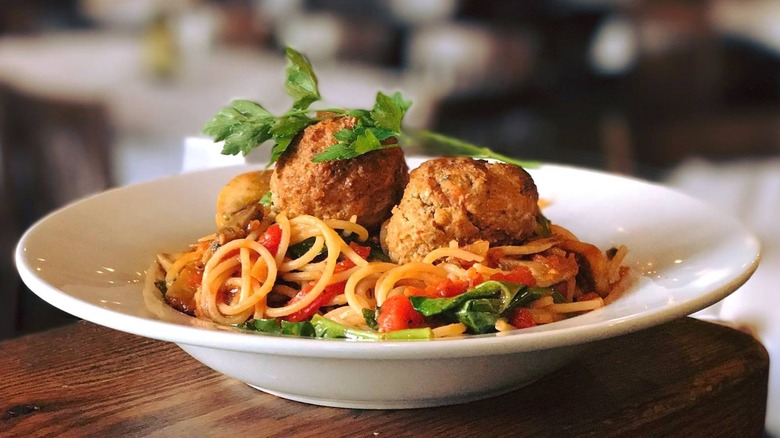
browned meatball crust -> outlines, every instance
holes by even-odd
[[[401,147],[393,147],[370,152],[351,159],[318,163],[312,162],[312,158],[337,142],[333,135],[340,130],[353,127],[358,120],[351,117],[337,117],[323,120],[307,127],[298,138],[278,160],[270,182],[274,208],[291,216],[308,214],[325,219],[337,219],[348,220],[356,214],[358,223],[370,229],[375,229],[390,216],[392,208],[400,199],[409,177],[408,168]]]
[[[410,179],[399,204],[393,211],[392,217],[384,226],[384,246],[393,261],[399,263],[421,260],[430,251],[447,245],[452,239],[463,245],[479,240],[487,240],[493,245],[519,243],[534,233],[537,227],[536,217],[539,213],[537,188],[531,176],[522,167],[461,157],[429,160],[411,172]]]

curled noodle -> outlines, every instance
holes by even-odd
[[[202,278],[194,295],[196,317],[222,324],[237,325],[252,319],[287,318],[316,312],[342,325],[367,328],[363,317],[365,310],[374,311],[395,295],[446,293],[445,285],[475,285],[490,279],[512,279],[516,272],[525,272],[532,281],[554,289],[563,302],[549,294],[529,304],[525,310],[535,325],[549,323],[575,314],[594,310],[615,299],[608,295],[612,289],[625,290],[627,269],[622,265],[628,250],[623,245],[605,254],[592,245],[581,241],[564,227],[551,225],[552,235],[533,239],[522,244],[491,247],[485,240],[461,246],[453,241],[449,246],[433,250],[421,260],[400,264],[377,260],[367,260],[366,246],[359,250],[371,237],[366,229],[352,221],[325,220],[305,215],[290,218],[278,213],[273,226],[278,227],[279,241],[268,247],[263,232],[255,224],[245,238],[234,239],[220,245],[203,238],[187,252],[167,259],[160,258],[166,284],[172,284],[183,271],[193,264],[203,263]],[[463,323],[442,323],[431,327],[435,337],[461,336],[467,331]],[[594,290],[586,290],[579,278],[586,267]],[[494,328],[499,332],[517,328],[501,317]],[[309,248],[291,254],[290,249],[308,240]],[[587,266],[574,263],[575,256],[587,262]]]

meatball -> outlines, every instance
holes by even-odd
[[[277,161],[270,183],[274,208],[291,216],[308,214],[324,219],[338,219],[349,220],[354,214],[359,224],[369,229],[377,229],[390,215],[393,207],[400,199],[409,177],[408,168],[401,147],[392,147],[370,152],[351,159],[314,163],[312,158],[338,142],[333,134],[343,129],[352,128],[358,121],[352,117],[337,117],[325,119],[307,127]]]
[[[429,160],[411,172],[410,179],[399,204],[393,211],[392,217],[383,225],[383,245],[393,261],[399,263],[421,260],[430,251],[447,245],[452,239],[463,245],[479,240],[487,240],[493,245],[519,243],[534,233],[537,228],[537,217],[539,213],[537,188],[531,176],[523,169],[514,165],[460,157]]]

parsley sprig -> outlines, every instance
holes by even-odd
[[[215,143],[224,141],[222,153],[226,155],[246,154],[269,141],[273,142],[269,165],[275,163],[302,130],[322,119],[341,116],[353,116],[357,121],[353,128],[339,130],[333,135],[338,142],[312,158],[316,162],[349,159],[375,150],[407,144],[420,144],[426,149],[445,155],[463,155],[479,158],[491,158],[523,166],[531,164],[496,153],[487,148],[478,146],[447,136],[429,131],[405,132],[402,128],[402,121],[411,104],[398,91],[390,96],[378,91],[372,110],[331,108],[316,112],[309,107],[321,99],[317,78],[311,65],[304,55],[288,47],[285,52],[289,62],[284,89],[293,100],[291,108],[281,115],[274,115],[258,103],[247,100],[235,100],[228,106],[223,108],[203,128],[204,133],[212,137]],[[397,138],[400,143],[388,140]]]
[[[404,132],[401,142],[404,144],[413,144],[419,146],[425,153],[446,156],[465,156],[475,158],[491,159],[505,162],[526,168],[531,168],[538,167],[539,163],[537,162],[516,159],[493,151],[487,147],[477,145],[449,136],[428,130],[419,130],[417,131]]]

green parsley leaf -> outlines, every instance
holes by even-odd
[[[347,143],[347,144],[351,143],[356,140],[357,135],[354,130],[350,129],[342,129],[333,134],[334,138],[335,138],[341,143]]]
[[[259,201],[260,204],[266,207],[270,207],[273,205],[272,198],[272,192],[268,190]]]
[[[399,135],[400,133],[383,128],[379,127],[369,128],[369,129],[373,134],[380,142]],[[384,144],[383,147],[387,147]]]
[[[318,81],[311,65],[307,59],[301,54],[293,49],[288,47],[285,52],[291,63],[286,69],[287,81],[285,84],[285,90],[295,100],[293,104],[293,109],[298,110],[307,109],[311,104],[321,98],[318,88]]]
[[[357,119],[356,125],[350,129],[343,129],[333,134],[338,143],[326,149],[314,157],[312,161],[319,162],[348,159],[373,151],[398,146],[395,142],[388,144],[382,144],[385,140],[401,135],[401,124],[405,113],[411,103],[403,99],[399,92],[390,97],[378,91],[372,111],[358,110],[350,110],[345,113]]]
[[[322,152],[313,157],[311,161],[319,163],[336,160],[342,160],[352,158],[358,156],[351,144],[339,143],[338,144],[331,146]]]
[[[362,308],[362,315],[364,320],[369,327],[374,330],[378,330],[379,328],[378,323],[376,319],[376,310],[374,309]]]
[[[233,101],[232,105],[234,109],[244,116],[248,118],[269,118],[273,116],[260,105],[256,103],[251,101],[238,99]]]
[[[269,166],[276,162],[279,158],[287,149],[292,141],[293,137],[284,137],[282,138],[278,138],[272,150],[272,154],[269,161]]]
[[[375,150],[381,149],[382,147],[381,143],[370,129],[365,129],[358,135],[354,142],[350,145],[357,155],[361,155]]]
[[[412,106],[412,101],[410,100],[405,100],[402,95],[399,91],[396,91],[391,97],[398,107],[402,109],[404,113]]]
[[[351,131],[351,134],[343,133],[338,136],[346,139],[346,141],[338,143],[326,149],[312,158],[312,162],[323,162],[348,159],[356,157],[373,151],[391,147],[397,147],[397,144],[393,144],[383,145],[374,132],[378,132],[382,135],[386,135],[387,131],[377,128],[370,128],[366,129],[358,126]]]
[[[277,160],[290,144],[296,135],[309,125],[315,123],[318,119],[309,116],[307,108],[313,102],[320,99],[316,77],[311,66],[304,56],[289,48],[286,53],[290,63],[287,69],[287,81],[284,88],[294,100],[291,110],[280,116],[274,116],[259,104],[246,100],[234,100],[229,106],[224,108],[210,121],[205,125],[203,131],[217,142],[224,141],[222,153],[226,155],[248,154],[252,150],[269,140],[273,140],[274,144],[269,166]]]
[[[309,125],[315,122],[315,120],[305,115],[297,114],[290,115],[284,115],[276,118],[271,127],[270,132],[275,138],[288,137],[293,137],[296,135]]]
[[[209,122],[204,127],[204,133],[213,136],[215,142],[224,141],[223,154],[235,155],[241,152],[245,155],[255,147],[271,138],[270,125],[274,119],[263,107],[256,103],[244,100],[234,100],[230,106],[224,108]]]
[[[376,101],[373,109],[370,114],[375,126],[383,128],[389,131],[400,133],[401,129],[401,124],[405,111],[399,104],[397,100],[378,91],[376,97]]]
[[[361,109],[352,109],[346,111],[345,114],[356,118],[360,121],[370,120],[371,118],[371,112],[367,110]]]
[[[336,143],[313,158],[315,162],[349,159],[376,150],[410,144],[421,146],[442,155],[462,155],[478,158],[490,158],[530,168],[534,163],[519,160],[494,152],[489,149],[441,134],[429,131],[409,133],[402,130],[402,120],[413,102],[404,99],[400,91],[389,95],[378,91],[372,110],[333,108],[322,111],[326,116],[318,117],[308,108],[312,103],[321,99],[317,78],[311,65],[305,56],[290,47],[284,51],[289,62],[286,71],[285,91],[293,100],[291,109],[279,116],[273,115],[260,105],[249,100],[235,100],[228,106],[222,109],[204,126],[203,131],[217,142],[224,141],[222,153],[227,155],[246,154],[270,140],[274,141],[269,167],[286,151],[298,134],[308,126],[324,118],[347,115],[357,119],[355,126],[349,129],[344,129],[334,134]],[[399,142],[387,141],[394,137],[398,138]]]

